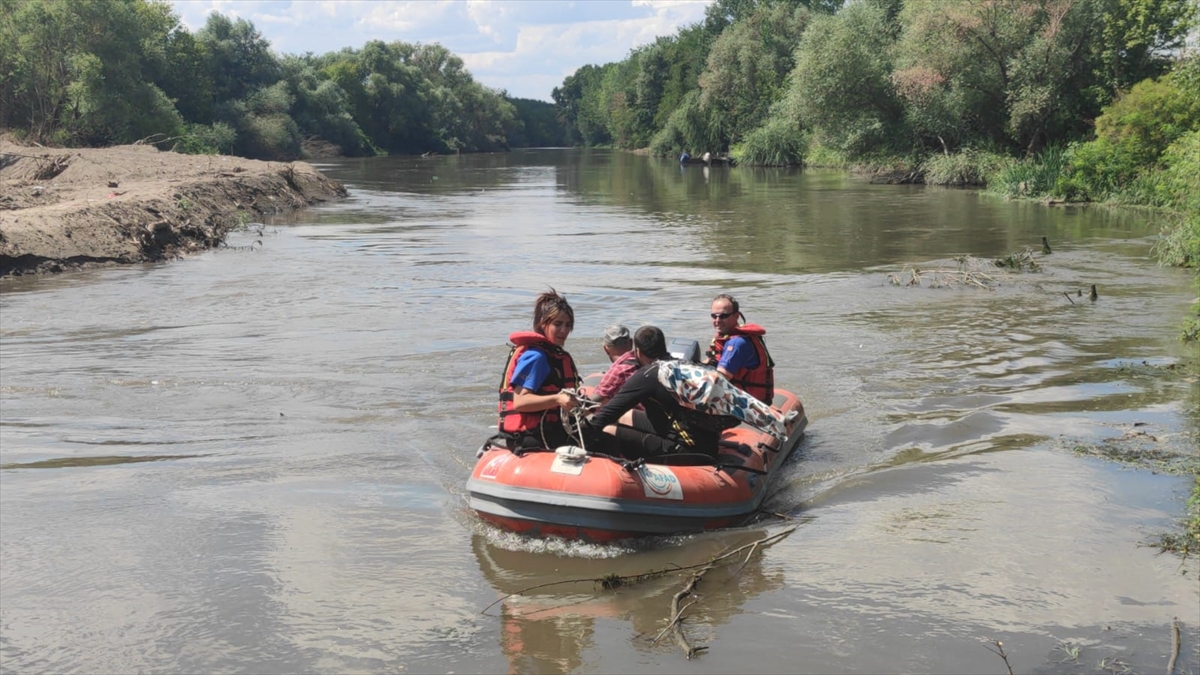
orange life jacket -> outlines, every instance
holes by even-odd
[[[741,336],[755,348],[758,359],[758,366],[752,369],[744,368],[733,374],[730,381],[736,386],[763,402],[771,405],[774,395],[773,363],[764,341],[765,329],[757,324],[744,324],[734,329],[731,334],[715,336],[707,352],[707,362],[714,366],[718,364],[726,344],[732,337]]]
[[[542,334],[530,331],[513,332],[509,337],[512,346],[499,391],[499,432],[511,434],[536,430],[543,423],[561,424],[560,409],[556,407],[537,412],[519,412],[512,409],[515,390],[511,381],[517,363],[524,352],[530,349],[538,350],[545,355],[550,365],[550,371],[540,388],[533,393],[540,395],[548,395],[557,393],[565,388],[577,388],[580,382],[576,365],[569,353],[551,342]]]

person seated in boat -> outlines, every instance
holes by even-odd
[[[685,164],[691,160],[691,155],[686,151],[682,151],[681,155],[679,160],[681,164]]]
[[[634,335],[634,353],[641,367],[631,376],[611,400],[588,418],[587,426],[593,433],[602,430],[615,439],[601,449],[609,454],[618,454],[630,459],[648,458],[668,454],[684,453],[716,458],[721,431],[737,424],[738,420],[729,417],[706,414],[683,406],[675,395],[659,381],[659,362],[671,360],[663,332],[655,326],[642,326]],[[639,403],[645,410],[634,410]]]
[[[702,161],[706,164],[711,164],[712,156],[710,152],[705,152],[702,156]]]
[[[703,363],[714,367],[734,385],[767,404],[772,404],[774,396],[774,365],[763,339],[766,330],[755,324],[741,323],[744,319],[736,299],[727,294],[719,294],[712,302],[710,315],[715,334]]]
[[[592,393],[591,398],[602,405],[611,399],[629,378],[640,366],[633,348],[633,341],[628,328],[619,324],[608,327],[604,334],[602,347],[612,364]]]
[[[577,367],[564,345],[575,324],[573,310],[565,298],[552,289],[538,297],[535,303],[532,331],[519,331],[508,336],[513,346],[506,365],[499,393],[499,430],[511,449],[550,449],[574,443],[562,425],[562,415],[580,405],[573,392],[580,384]]]

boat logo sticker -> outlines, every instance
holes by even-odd
[[[644,465],[638,469],[644,489],[644,493],[647,497],[664,499],[683,500],[683,491],[678,479],[668,467]]]
[[[515,455],[507,454],[500,454],[489,461],[480,471],[480,478],[495,479],[497,478],[500,468],[511,459]]]

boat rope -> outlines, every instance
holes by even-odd
[[[586,445],[584,429],[587,415],[600,407],[600,403],[588,397],[583,393],[575,389],[563,389],[580,403],[577,407],[571,410],[565,415],[561,416],[564,428],[570,438],[579,443],[579,447],[588,453]],[[543,430],[543,443],[548,447],[549,445],[546,441]]]

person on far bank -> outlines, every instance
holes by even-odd
[[[629,378],[640,366],[633,348],[633,341],[628,328],[623,325],[614,325],[607,328],[604,334],[602,347],[612,364],[592,393],[592,398],[602,405],[611,399]]]
[[[655,326],[642,326],[634,335],[634,353],[641,367],[631,376],[611,400],[592,415],[587,422],[593,437],[608,436],[609,440],[602,449],[610,454],[619,454],[629,459],[649,458],[669,454],[695,454],[716,458],[721,431],[739,423],[737,419],[723,416],[711,415],[684,407],[677,398],[659,379],[659,362],[671,359],[663,332]],[[643,410],[633,409],[641,403]]]
[[[499,393],[499,432],[507,439],[509,449],[525,450],[542,448],[552,450],[560,446],[575,444],[562,425],[562,414],[579,406],[579,401],[568,389],[575,390],[580,384],[577,367],[564,345],[574,326],[573,310],[565,297],[552,290],[539,295],[535,303],[532,331],[520,331],[510,334],[509,339],[513,346],[506,365]]]
[[[766,404],[773,403],[774,393],[773,363],[764,341],[765,329],[755,324],[741,323],[744,319],[736,299],[727,294],[720,294],[713,299],[710,316],[715,333],[704,363],[714,367],[733,384]]]

